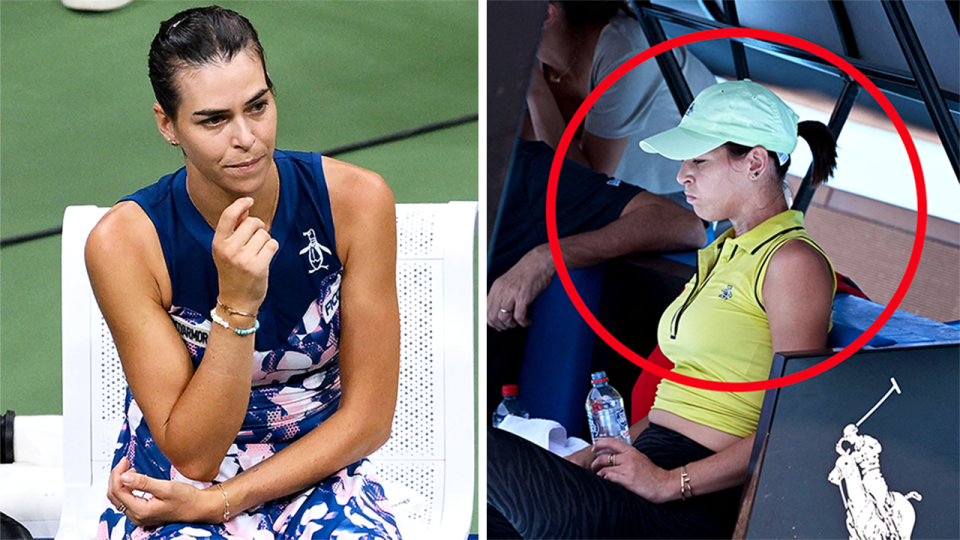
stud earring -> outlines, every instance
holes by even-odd
[[[759,171],[756,171],[752,174],[752,178],[757,179],[760,173],[759,172]]]
[[[180,145],[172,139],[167,139],[169,144],[175,147]]]

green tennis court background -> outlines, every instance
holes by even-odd
[[[154,99],[147,75],[146,56],[160,22],[179,11],[202,3],[139,0],[120,10],[99,15],[65,10],[58,1],[4,1],[0,1],[0,236],[5,238],[60,226],[65,206],[79,204],[111,205],[122,197],[183,165],[180,151],[167,145],[157,131],[151,108]],[[320,151],[478,112],[478,3],[461,1],[256,1],[219,3],[246,15],[259,31],[271,77],[277,87],[278,147],[291,150]],[[0,413],[10,408],[20,415],[61,414],[60,236],[56,236],[0,249]],[[399,202],[440,202],[478,199],[478,123],[472,123],[337,156],[383,175]]]

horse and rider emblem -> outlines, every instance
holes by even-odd
[[[839,456],[833,469],[828,476],[828,481],[839,487],[846,512],[846,524],[850,540],[864,540],[878,538],[894,540],[910,540],[916,519],[915,509],[909,500],[922,501],[921,495],[914,490],[905,495],[898,492],[890,491],[880,469],[879,459],[882,447],[879,441],[873,437],[859,432],[859,426],[895,391],[900,394],[900,389],[895,379],[891,378],[892,387],[880,401],[855,425],[847,425],[835,448]]]
[[[329,265],[324,265],[324,253],[328,254],[332,254],[331,250],[317,241],[315,232],[312,228],[301,234],[307,237],[309,244],[298,253],[301,255],[307,254],[309,263],[311,267],[309,273],[313,273],[321,269],[328,269]]]

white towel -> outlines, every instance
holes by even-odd
[[[565,428],[556,421],[547,419],[527,419],[509,414],[498,427],[521,437],[559,456],[564,457],[590,445],[590,443],[575,437],[567,437]]]

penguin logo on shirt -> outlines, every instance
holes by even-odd
[[[329,265],[324,265],[324,253],[328,254],[332,254],[331,250],[317,241],[315,232],[312,228],[301,234],[307,237],[309,244],[298,253],[301,255],[307,254],[311,268],[309,274],[321,269],[328,269]]]
[[[732,285],[727,285],[727,287],[721,291],[719,297],[725,300],[729,300],[732,296]]]

